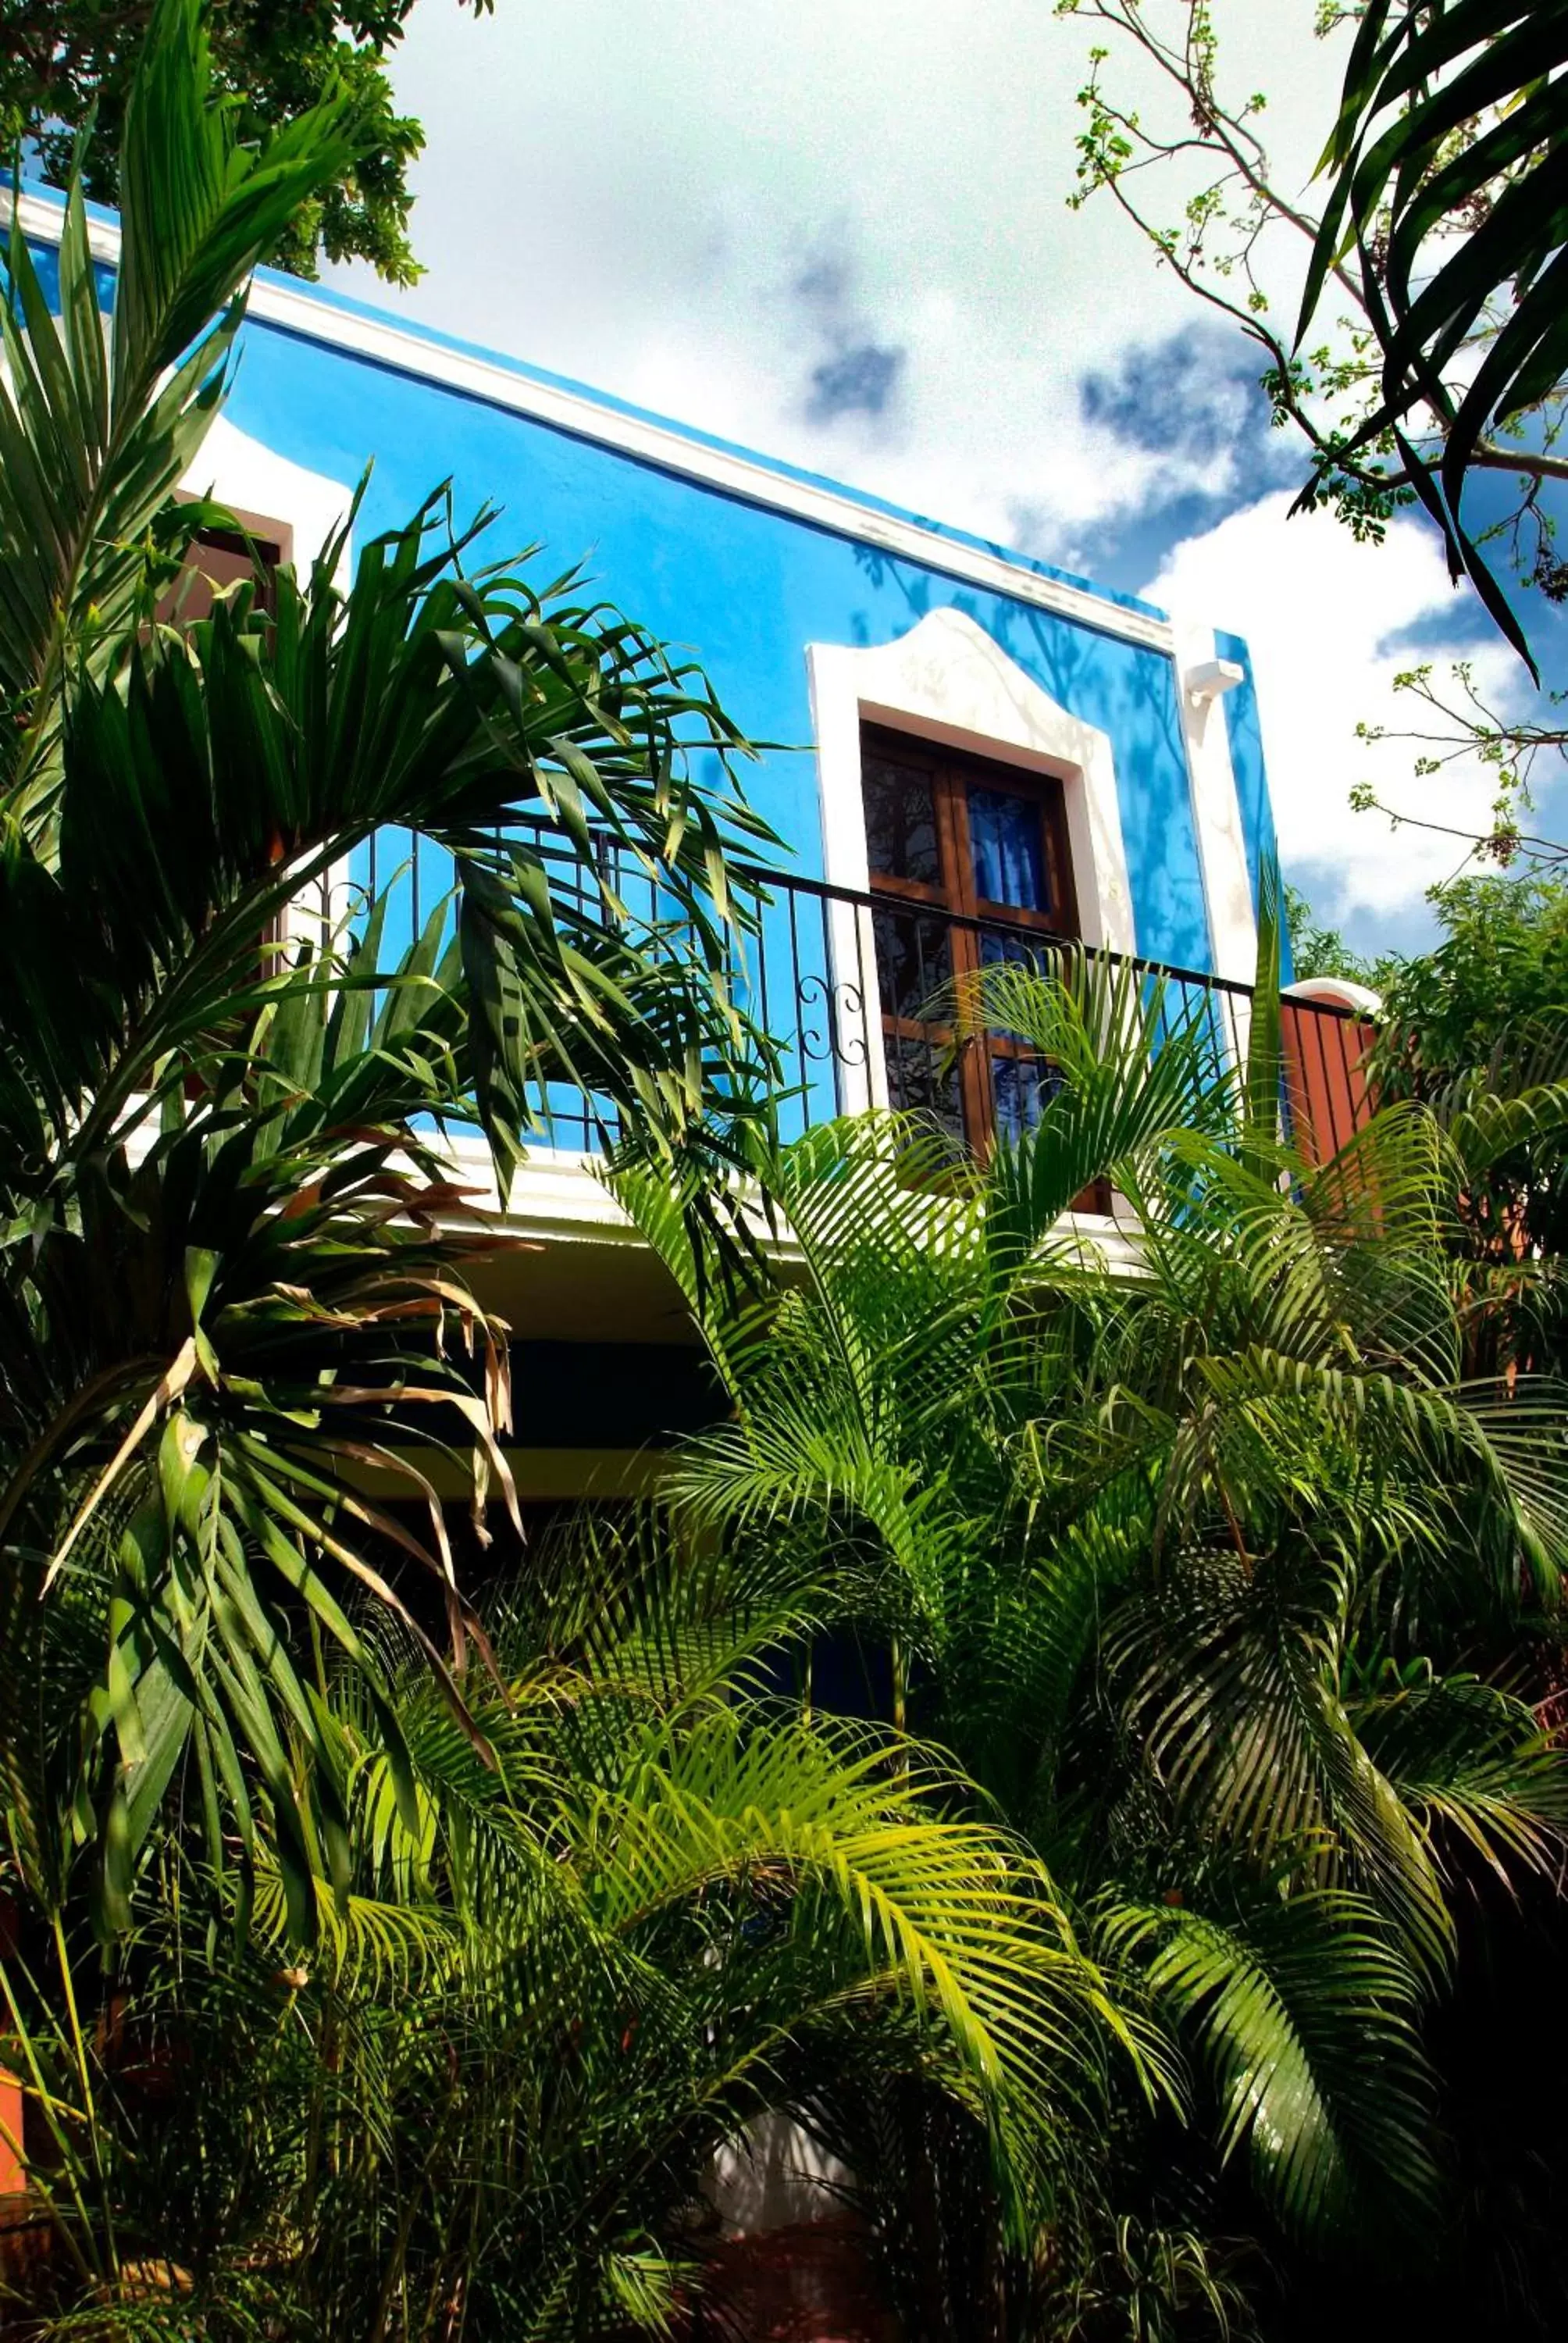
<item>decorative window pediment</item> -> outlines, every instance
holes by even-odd
[[[829,883],[864,891],[869,876],[862,799],[861,726],[875,723],[990,760],[1052,775],[1061,782],[1068,845],[1081,933],[1086,941],[1127,953],[1137,949],[1113,760],[1109,736],[1067,711],[967,614],[944,607],[891,643],[864,649],[816,643],[808,649],[823,828],[824,875]]]
[[[844,1081],[849,1107],[888,1102],[923,1106],[978,1145],[1033,1112],[1042,1071],[1003,1039],[980,1060],[968,1045],[955,1063],[940,1005],[943,985],[992,960],[1028,952],[1031,929],[1130,954],[1137,949],[1111,740],[1061,707],[967,615],[947,608],[930,614],[898,641],[866,649],[816,644],[808,651],[817,743],[826,882],[863,900],[831,900],[827,914],[837,1023],[865,1037],[864,1067],[849,1057]]]

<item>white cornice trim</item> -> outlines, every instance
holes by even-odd
[[[347,528],[353,508],[353,487],[307,469],[240,430],[221,412],[215,417],[180,485],[183,491],[194,496],[211,495],[236,513],[286,524],[293,536],[289,558],[303,577],[334,538]],[[336,573],[337,584],[346,590],[352,579],[352,540],[347,540]]]
[[[19,218],[25,235],[28,239],[57,246],[61,238],[64,217],[64,205],[25,191],[19,196]],[[117,262],[120,239],[118,225],[89,217],[88,227],[89,247],[95,258],[110,263]]]
[[[531,1150],[516,1175],[505,1211],[500,1212],[489,1151],[482,1139],[467,1134],[449,1137],[447,1147],[455,1175],[467,1191],[477,1212],[496,1212],[507,1236],[538,1247],[572,1246],[646,1249],[646,1241],[601,1178],[602,1159],[575,1151]],[[1141,1240],[1134,1227],[1110,1214],[1068,1212],[1056,1225],[1052,1234],[1059,1243],[1076,1245],[1081,1264],[1095,1263],[1122,1277],[1147,1274]],[[751,1216],[754,1233],[767,1256],[788,1273],[804,1262],[798,1238],[783,1222],[765,1223],[759,1211]],[[451,1225],[472,1228],[467,1220]]]
[[[1322,977],[1299,980],[1283,989],[1283,999],[1326,1004],[1369,1017],[1380,1015],[1383,1007],[1382,996],[1376,990],[1347,979]]]
[[[302,287],[257,280],[249,300],[252,316],[279,328],[513,411],[729,495],[1169,656],[1172,648],[1171,626],[1161,618],[1116,603],[1069,581],[1042,575],[998,553],[955,540],[914,520],[879,511],[830,486],[789,476],[739,451],[697,442],[673,426],[608,407],[584,392],[517,373],[501,363],[443,346],[390,320],[347,310]],[[61,208],[35,195],[20,197],[23,231],[39,242],[58,244]],[[89,241],[95,258],[114,263],[119,249],[118,226],[90,221]]]

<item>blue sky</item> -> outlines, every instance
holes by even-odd
[[[1491,791],[1485,774],[1463,766],[1414,786],[1409,746],[1358,743],[1356,722],[1400,723],[1392,677],[1417,658],[1470,656],[1480,684],[1504,702],[1519,699],[1523,675],[1446,578],[1440,552],[1420,522],[1400,521],[1382,549],[1360,548],[1331,518],[1285,518],[1299,471],[1289,437],[1270,430],[1250,345],[1199,310],[1105,202],[1068,211],[1088,31],[1039,0],[585,0],[554,12],[513,0],[477,22],[450,0],[422,0],[395,68],[399,97],[427,126],[414,234],[427,275],[397,306],[427,320],[1246,635],[1252,645],[1286,870],[1364,947],[1419,943],[1431,930],[1422,890],[1453,868],[1458,848],[1347,810],[1356,780],[1435,819],[1483,825]],[[1214,0],[1234,85],[1270,92],[1269,137],[1282,181],[1305,183],[1337,90],[1339,55],[1312,40],[1313,0]],[[1541,804],[1542,825],[1568,836],[1568,789]],[[387,299],[362,269],[338,277],[366,298]],[[1144,0],[1150,14],[1173,16],[1181,0]]]

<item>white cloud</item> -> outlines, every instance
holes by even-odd
[[[1360,547],[1331,518],[1284,519],[1285,497],[1269,495],[1172,547],[1179,498],[1240,502],[1271,484],[1243,407],[1244,345],[1174,341],[1203,316],[1106,198],[1069,213],[1089,22],[1058,21],[1049,0],[581,0],[568,9],[507,4],[478,21],[451,0],[420,0],[395,70],[399,98],[427,126],[413,231],[429,273],[402,305],[430,323],[1076,568],[1107,558],[1159,570],[1148,591],[1248,636],[1256,656],[1282,850],[1319,904],[1373,941],[1392,926],[1414,941],[1424,886],[1452,868],[1459,846],[1349,814],[1347,790],[1360,778],[1412,804],[1409,749],[1360,747],[1354,722],[1407,720],[1390,687],[1402,656],[1381,648],[1404,626],[1455,608],[1437,549],[1413,522],[1397,523],[1382,552]],[[1312,41],[1313,0],[1214,0],[1230,86],[1269,91],[1268,137],[1281,185],[1305,183],[1332,110],[1342,52]],[[1473,773],[1422,786],[1420,810],[1465,825],[1483,822],[1491,792]],[[1480,667],[1511,689],[1510,661],[1476,623]],[[1186,0],[1142,0],[1151,24],[1179,26]],[[359,267],[337,273],[366,298],[390,297]],[[1082,392],[1092,377],[1111,395],[1086,418]],[[1155,208],[1179,217],[1181,190],[1171,187]]]
[[[960,525],[1068,563],[1091,525],[1189,489],[1231,490],[1232,453],[1138,446],[1080,412],[1082,377],[1192,322],[1191,302],[1106,199],[1069,214],[1089,25],[1057,21],[1048,0],[582,0],[567,10],[507,5],[477,22],[451,0],[422,0],[395,67],[398,96],[427,126],[428,149],[416,174],[415,238],[430,271],[406,305],[428,321]],[[1271,134],[1300,157],[1310,156],[1332,95],[1332,61],[1311,41],[1312,0],[1220,0],[1240,80],[1274,79],[1282,116]],[[814,371],[859,346],[905,355],[881,410],[812,397]],[[825,263],[843,279],[839,312],[799,296],[802,276]],[[339,273],[369,298],[385,294],[357,269]],[[1153,387],[1179,410],[1182,386]],[[1148,0],[1175,21],[1177,0]]]
[[[1397,647],[1403,630],[1462,614],[1434,535],[1412,518],[1396,519],[1382,548],[1357,544],[1344,526],[1325,511],[1287,518],[1291,497],[1282,491],[1233,512],[1209,531],[1174,545],[1144,592],[1174,612],[1229,628],[1246,638],[1253,659],[1282,863],[1306,888],[1319,914],[1339,920],[1360,914],[1397,920],[1419,904],[1427,886],[1451,874],[1465,850],[1461,841],[1347,811],[1348,792],[1355,782],[1372,781],[1382,801],[1431,821],[1477,832],[1486,830],[1495,780],[1470,756],[1420,781],[1412,775],[1417,749],[1407,739],[1365,744],[1354,737],[1358,720],[1398,733],[1420,728],[1422,710],[1393,688],[1394,675],[1430,657],[1439,672],[1453,658],[1470,658],[1485,697],[1503,703],[1520,689],[1518,664],[1476,612],[1473,638],[1432,653]]]

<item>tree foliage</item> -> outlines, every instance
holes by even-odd
[[[1423,1100],[1473,1157],[1460,1207],[1465,1249],[1506,1278],[1527,1258],[1539,1262],[1541,1272],[1525,1281],[1532,1330],[1526,1346],[1539,1363],[1568,1363],[1561,1263],[1568,1242],[1568,888],[1548,870],[1515,876],[1458,880],[1432,892],[1443,939],[1434,951],[1392,963],[1379,974],[1384,1007],[1374,1067],[1385,1096]]]
[[[1292,965],[1297,980],[1317,977],[1337,978],[1375,988],[1378,980],[1378,967],[1353,950],[1338,930],[1320,922],[1304,893],[1287,882],[1283,890]]]
[[[1268,2251],[1414,2265],[1451,2209],[1432,2038],[1477,1899],[1556,1876],[1568,1815],[1556,1694],[1568,1461],[1561,1390],[1538,1373],[1546,1253],[1477,1248],[1466,1211],[1492,1173],[1562,1122],[1562,1087],[1525,1070],[1393,1103],[1328,1164],[1284,1135],[1271,894],[1245,1063],[1144,973],[1075,959],[988,969],[950,1003],[957,1042],[988,1021],[1051,1070],[1038,1126],[976,1167],[907,1119],[872,1114],[768,1155],[769,1051],[735,1009],[732,851],[762,837],[724,769],[744,746],[698,673],[579,588],[477,556],[439,495],[401,527],[173,628],[156,614],[200,512],[173,496],[221,398],[250,268],[360,135],[337,97],[255,146],[220,103],[193,0],[160,0],[126,116],[124,246],[106,333],[77,182],[66,207],[57,316],[13,234],[0,399],[0,1740],[6,2066],[22,2080],[42,2249],[25,2283],[41,2335],[611,2338],[676,2332],[705,2282],[704,2173],[770,2109],[845,2154],[917,2333],[1244,2333]],[[501,1196],[557,1081],[586,1093],[618,1147],[616,1189],[687,1292],[732,1405],[679,1459],[665,1504],[523,1553],[508,1473],[508,1329],[478,1302],[469,1272],[500,1233],[450,1178],[454,1131],[481,1133]],[[405,943],[340,884],[345,858],[391,824],[449,859],[452,892]],[[444,1487],[508,1514],[486,1603],[458,1575]],[[835,1640],[884,1678],[882,1713],[856,1722],[820,1696]],[[781,1245],[770,1269],[742,1176],[763,1169]],[[1078,1216],[1097,1182],[1118,1198],[1111,1231]],[[634,919],[617,876],[632,868],[658,910]]]
[[[397,110],[387,66],[405,31],[415,0],[348,0],[331,8],[294,5],[296,0],[213,0],[207,13],[216,86],[230,102],[240,139],[252,143],[337,96],[348,107],[360,135],[357,153],[326,170],[276,225],[260,256],[299,275],[314,276],[321,260],[367,259],[388,283],[407,286],[421,273],[407,232],[413,200],[407,175],[425,146],[420,125]],[[27,140],[55,185],[67,183],[75,138],[92,125],[83,181],[89,198],[117,206],[123,199],[128,108],[152,9],[144,0],[0,0],[0,136],[8,152]],[[487,13],[494,0],[458,0],[477,15]]]
[[[1362,540],[1379,542],[1396,512],[1421,503],[1442,528],[1455,575],[1466,574],[1494,622],[1529,661],[1528,595],[1562,601],[1568,572],[1556,549],[1568,377],[1558,288],[1563,66],[1568,59],[1568,19],[1561,6],[1466,5],[1466,0],[1322,0],[1316,33],[1346,43],[1344,83],[1314,184],[1302,192],[1279,176],[1267,145],[1268,92],[1236,82],[1213,0],[1058,0],[1057,14],[1093,28],[1073,204],[1109,197],[1194,297],[1254,346],[1273,423],[1302,439],[1308,471],[1296,507],[1327,506]],[[1433,687],[1429,666],[1399,679],[1422,705],[1412,729],[1422,774],[1456,753],[1478,757],[1498,779],[1492,843],[1505,856],[1529,800],[1532,770],[1565,751],[1557,693],[1534,719],[1486,704],[1462,668],[1449,687]],[[1506,504],[1470,518],[1488,479],[1507,488]]]
[[[1565,1043],[1568,1028],[1568,890],[1544,859],[1514,874],[1452,880],[1428,891],[1442,940],[1430,951],[1366,960],[1348,949],[1339,932],[1316,923],[1303,896],[1285,889],[1296,974],[1337,976],[1373,988],[1381,1002],[1369,1072],[1384,1101],[1418,1101],[1440,1120],[1463,1161],[1452,1240],[1461,1255],[1506,1282],[1527,1257],[1535,1263],[1503,1313],[1519,1355],[1561,1367],[1566,1356],[1561,1263],[1568,1233],[1565,1146],[1568,1141]],[[1475,1326],[1501,1322],[1477,1292]]]
[[[735,1182],[766,1130],[769,1052],[732,1001],[729,975],[749,906],[729,880],[730,849],[766,840],[729,776],[742,743],[699,673],[578,586],[483,558],[438,491],[404,527],[226,594],[185,626],[159,613],[202,508],[174,495],[222,397],[250,269],[363,135],[337,96],[253,146],[221,97],[196,0],[158,0],[126,112],[123,243],[105,326],[77,176],[65,206],[57,316],[14,226],[0,386],[0,661],[10,716],[0,748],[0,1792],[5,2066],[23,2086],[35,2250],[0,2261],[35,2334],[248,2338],[665,2333],[700,2280],[703,2173],[762,2109],[809,2119],[834,2077],[916,2077],[961,2130],[1014,2219],[1055,2158],[1065,2108],[1101,2096],[1113,2064],[1161,2088],[1162,2066],[1079,1942],[1038,1858],[974,1803],[950,1760],[907,1736],[810,1715],[769,1681],[818,1614],[819,1581],[781,1563],[740,1573],[660,1516],[578,1538],[526,1566],[511,1469],[508,1333],[469,1280],[505,1235],[452,1173],[456,1137],[480,1141],[499,1202],[563,1081],[623,1151],[679,1184],[705,1261],[745,1257]],[[406,941],[342,877],[356,847],[388,829],[439,851],[452,886]],[[469,1495],[476,1547],[502,1515],[487,1605],[459,1577],[446,1491]]]
[[[1342,447],[1319,449],[1308,504],[1365,449],[1391,446],[1405,479],[1442,529],[1453,576],[1467,575],[1499,628],[1528,659],[1524,634],[1468,530],[1461,508],[1468,473],[1479,466],[1508,466],[1532,483],[1543,480],[1568,371],[1563,245],[1568,213],[1562,190],[1563,74],[1568,66],[1568,9],[1530,0],[1366,0],[1347,64],[1341,107],[1321,168],[1331,179],[1301,304],[1294,345],[1298,350],[1311,328],[1330,273],[1353,245],[1367,317],[1382,360],[1376,399]],[[1531,580],[1559,599],[1568,579],[1543,547]],[[1535,423],[1546,447],[1529,445]]]
[[[1207,1020],[1067,956],[1047,970],[984,972],[984,1014],[1060,1071],[1035,1129],[967,1178],[904,1121],[870,1117],[811,1134],[785,1156],[776,1193],[800,1263],[748,1313],[707,1303],[703,1322],[735,1418],[688,1453],[678,1488],[699,1523],[750,1549],[795,1551],[828,1575],[839,1624],[891,1668],[894,1709],[946,1743],[1048,1866],[1079,1931],[1162,2029],[1183,2077],[1191,2128],[1178,2147],[1137,2107],[1089,2140],[1040,2262],[1013,2265],[1010,2288],[1053,2333],[1071,2307],[1161,2268],[1188,2312],[1223,2331],[1223,2248],[1204,2297],[1182,2242],[1241,2221],[1276,2254],[1367,2254],[1389,2272],[1427,2251],[1445,2187],[1427,2030],[1453,1978],[1459,1923],[1477,1879],[1553,1875],[1568,1819],[1568,1775],[1549,1702],[1568,1536],[1568,1422],[1557,1387],[1476,1348],[1460,1224],[1465,1192],[1508,1120],[1474,1099],[1470,1125],[1391,1106],[1338,1159],[1316,1168],[1278,1139],[1279,1024],[1261,983],[1245,1079],[1229,1068]],[[695,1299],[700,1291],[672,1198],[640,1173],[620,1192]],[[1116,1192],[1119,1275],[1070,1212],[1098,1178]],[[1504,1312],[1553,1266],[1516,1260]],[[1552,1091],[1516,1095],[1507,1111],[1554,1113]]]
[[[1384,993],[1391,1020],[1408,1031],[1415,1055],[1411,1072],[1425,1095],[1433,1095],[1467,1071],[1509,1055],[1522,1061],[1534,1046],[1560,1044],[1568,1024],[1568,883],[1548,872],[1455,880],[1435,890],[1432,898],[1443,939],[1433,950],[1390,966]]]
[[[388,1541],[442,1589],[451,1671],[473,1633],[422,1455],[455,1451],[482,1516],[487,1490],[515,1504],[500,1442],[509,1421],[504,1330],[474,1302],[464,1265],[487,1237],[439,1143],[443,1126],[481,1130],[503,1195],[555,1080],[581,1084],[611,1126],[682,1158],[739,1146],[766,1070],[727,992],[733,918],[724,850],[762,833],[738,797],[691,779],[693,749],[728,758],[739,743],[701,679],[612,610],[474,556],[438,495],[405,527],[362,546],[347,586],[333,543],[304,581],[285,570],[265,611],[248,585],[188,628],[159,624],[156,601],[203,511],[173,494],[221,399],[249,271],[301,199],[353,153],[349,110],[337,97],[251,148],[218,94],[193,0],[160,0],[127,109],[123,243],[109,324],[101,318],[78,178],[66,204],[57,317],[14,228],[0,406],[0,664],[12,716],[0,748],[0,1521],[7,1628],[17,1639],[5,1699],[27,1706],[41,1605],[74,1606],[78,1577],[105,1590],[93,1666],[45,1743],[8,1735],[15,1855],[34,1894],[57,1906],[89,1854],[99,1926],[121,1927],[164,1801],[196,1764],[213,1863],[251,1855],[258,1806],[271,1817],[297,1930],[313,1927],[312,1879],[342,1877],[346,1822],[340,1771],[316,1717],[299,1634],[321,1634],[375,1668],[345,1604],[361,1588],[410,1618],[373,1546]],[[449,857],[453,892],[404,949],[329,885],[358,844],[390,823]],[[368,1467],[428,1506],[428,1533],[415,1536],[350,1482]],[[648,876],[658,915],[633,919],[595,837]],[[562,862],[586,884],[558,892]]]
[[[476,1738],[460,1730],[421,1655],[397,1636],[386,1651],[385,1702],[367,1699],[364,1669],[327,1664],[312,1729],[333,1739],[344,1784],[345,1879],[322,1900],[315,1950],[302,1955],[277,1841],[258,1832],[250,1925],[236,1938],[233,1887],[211,1877],[197,1832],[166,1829],[106,1967],[89,1943],[27,1918],[5,1975],[54,2237],[31,2303],[40,2335],[165,2331],[236,2338],[501,2335],[588,2338],[663,2332],[700,2286],[714,2223],[701,2190],[717,2150],[745,2157],[744,2126],[765,2108],[810,2118],[818,2094],[848,2063],[868,2075],[921,2074],[1003,2187],[1049,2158],[1066,2108],[1098,2097],[1108,2060],[1138,2061],[1136,2044],[1032,1860],[993,1825],[942,1815],[959,1789],[950,1765],[915,1745],[766,1696],[769,1654],[815,1615],[816,1590],[781,1568],[744,1572],[682,1544],[653,1513],[609,1525],[581,1521],[506,1574],[487,1616],[496,1673],[471,1692]],[[54,1634],[45,1666],[69,1664]]]

